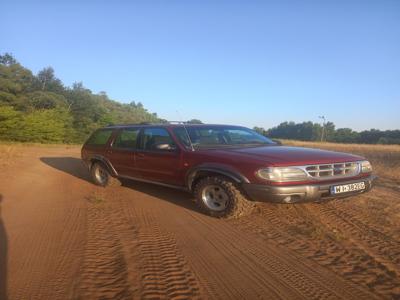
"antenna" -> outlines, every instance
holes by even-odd
[[[189,134],[185,124],[185,122],[183,122],[180,114],[178,110],[176,110],[176,111],[178,115],[178,117],[183,126],[188,139],[190,145],[191,151],[195,151],[194,147]]]

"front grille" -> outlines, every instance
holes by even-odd
[[[310,176],[314,178],[327,178],[348,177],[358,175],[360,170],[360,166],[358,162],[347,162],[345,163],[323,164],[306,166],[305,170],[308,174]]]

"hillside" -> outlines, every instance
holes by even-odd
[[[141,103],[123,104],[110,98],[103,92],[96,94],[84,87],[82,83],[74,83],[72,87],[67,87],[55,75],[54,70],[50,67],[45,68],[36,75],[16,61],[10,54],[0,55],[0,140],[8,140],[26,142],[66,143],[81,142],[95,129],[108,124],[148,122],[161,121],[155,113],[148,112]]]

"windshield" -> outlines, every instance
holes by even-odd
[[[273,141],[254,131],[244,127],[224,126],[189,126],[185,128],[181,127],[175,128],[173,131],[182,144],[188,148],[190,148],[190,142],[187,135],[189,135],[194,148],[208,148],[240,146],[244,147],[249,146],[276,145]]]

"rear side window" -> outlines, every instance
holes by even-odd
[[[113,131],[114,130],[108,129],[110,130],[99,130],[92,134],[92,135],[85,144],[90,145],[98,146],[105,145],[108,141]]]
[[[131,128],[127,129],[123,129],[118,135],[113,144],[113,147],[119,148],[134,149],[136,148],[137,138],[139,133],[139,129],[135,128]]]
[[[173,147],[175,145],[171,137],[166,129],[162,128],[147,128],[143,130],[143,135],[141,139],[141,149],[146,150],[160,150],[157,146],[165,144],[167,144]]]

